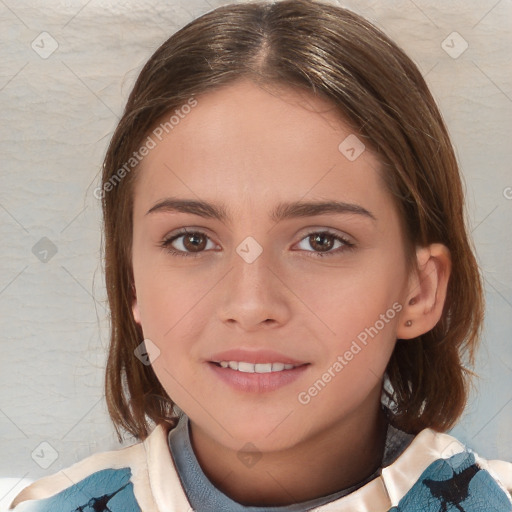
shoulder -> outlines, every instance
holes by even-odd
[[[167,432],[163,425],[158,425],[146,440],[125,448],[94,454],[52,475],[39,479],[21,491],[11,503],[9,510],[37,512],[68,510],[76,511],[103,510],[121,511],[126,512],[155,509],[148,478],[148,449],[151,445],[166,443]]]
[[[434,510],[448,510],[451,506],[458,510],[472,511],[512,511],[512,463],[498,460],[488,460],[480,456],[453,436],[430,429],[424,429],[415,438],[411,444],[393,465],[383,470],[383,477],[388,478],[391,489],[396,491],[400,488],[399,472],[407,471],[408,476],[414,476],[409,482],[407,491],[398,496],[391,511],[407,512],[422,509],[425,503],[431,503]],[[386,470],[390,470],[386,476]]]
[[[339,512],[416,512],[446,512],[454,510],[468,512],[512,512],[512,464],[504,461],[492,461],[484,459],[451,435],[427,428],[418,433],[400,455],[389,465],[382,468],[379,476],[353,492],[318,509],[326,512],[335,508]]]

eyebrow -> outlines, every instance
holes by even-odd
[[[327,201],[305,202],[298,201],[296,202],[286,202],[280,203],[270,212],[270,219],[276,223],[288,219],[321,215],[324,214],[356,214],[376,221],[376,217],[369,211],[360,205],[337,201]],[[222,204],[216,204],[203,201],[199,201],[186,199],[166,198],[159,201],[147,211],[146,215],[158,212],[177,212],[193,214],[206,218],[216,219],[225,223],[230,218],[225,208]]]

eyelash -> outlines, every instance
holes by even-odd
[[[350,250],[354,249],[355,245],[344,237],[327,230],[321,231],[313,231],[305,235],[300,241],[301,242],[312,235],[319,234],[332,236],[335,240],[343,243],[343,246],[337,248],[337,249],[326,252],[310,251],[306,251],[314,254],[314,257],[323,257],[335,255]],[[171,237],[163,240],[160,245],[161,247],[174,256],[193,257],[198,257],[204,252],[204,250],[197,253],[194,253],[173,249],[171,245],[173,241],[185,235],[196,234],[202,235],[209,239],[209,238],[203,231],[192,231],[182,230]]]

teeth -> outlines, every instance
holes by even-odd
[[[250,373],[254,373],[255,371],[255,365],[250,363],[244,362],[238,362],[238,371],[243,372]],[[234,368],[231,366],[231,362],[229,367]]]
[[[274,363],[259,363],[255,364],[247,362],[227,361],[220,361],[219,363],[221,367],[226,368],[231,368],[231,369],[246,373],[264,373],[275,372],[292,369],[296,366],[292,364],[287,364],[278,362]]]

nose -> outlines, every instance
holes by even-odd
[[[281,326],[285,324],[290,319],[293,294],[287,289],[282,271],[278,263],[271,256],[271,251],[264,249],[255,260],[244,258],[243,253],[234,252],[230,271],[224,280],[222,298],[219,307],[219,314],[222,321],[233,326],[239,326],[241,330],[248,331]]]

